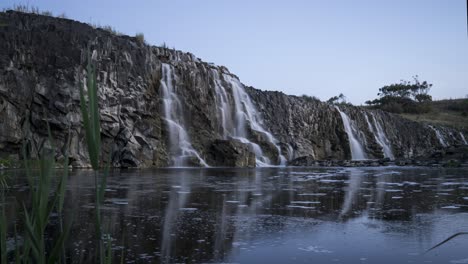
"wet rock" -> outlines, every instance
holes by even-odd
[[[242,143],[235,140],[215,140],[211,146],[209,150],[208,160],[210,164],[213,164],[213,166],[219,166],[242,167],[255,167],[256,163],[256,159],[254,153],[250,151],[248,145]]]

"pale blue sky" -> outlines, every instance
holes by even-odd
[[[9,7],[15,4],[27,4],[58,14],[63,12],[70,18],[81,21],[109,25],[126,34],[133,35],[137,32],[143,32],[148,43],[158,45],[164,42],[170,47],[193,53],[203,60],[227,67],[240,78],[243,83],[264,90],[277,90],[296,95],[306,94],[316,96],[323,100],[343,92],[352,103],[359,104],[368,99],[375,98],[379,87],[416,75],[434,84],[431,94],[436,98],[465,97],[468,93],[468,41],[466,25],[466,0],[460,0],[300,0],[279,1],[271,0],[256,1],[250,0],[179,0],[151,1],[85,0],[75,1],[67,0],[15,1],[7,0],[0,2],[0,8]]]

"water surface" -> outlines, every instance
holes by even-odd
[[[220,263],[457,263],[468,263],[468,237],[460,237],[425,255],[424,251],[454,233],[468,230],[468,182],[466,169],[380,167],[382,168],[307,168],[207,169],[170,169],[114,171],[108,181],[103,209],[105,227],[113,237],[114,257],[118,263],[122,252],[127,263]],[[71,240],[67,246],[74,263],[86,263],[94,260],[94,179],[90,171],[74,171],[69,180],[66,202],[67,220],[74,218]],[[28,199],[28,190],[21,172],[14,172],[12,189],[8,193],[8,214],[10,219],[19,218],[16,213],[20,204]],[[48,232],[56,232],[56,228],[51,228]]]

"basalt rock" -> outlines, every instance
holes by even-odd
[[[209,150],[208,161],[212,166],[217,166],[240,167],[255,167],[256,164],[255,159],[255,155],[249,149],[246,145],[241,143],[234,140],[215,140]]]
[[[177,113],[184,121],[184,128],[194,150],[211,166],[226,166],[249,167],[255,164],[255,154],[260,149],[264,156],[273,166],[284,159],[291,160],[303,157],[306,165],[318,160],[351,160],[349,140],[339,113],[334,106],[306,97],[289,96],[280,92],[262,91],[251,87],[235,86],[239,79],[224,67],[201,61],[192,54],[160,47],[149,46],[134,37],[122,36],[72,20],[9,11],[0,13],[0,159],[19,154],[24,141],[31,147],[33,156],[47,145],[47,123],[51,128],[56,147],[56,156],[58,160],[65,156],[63,152],[67,149],[73,166],[90,166],[79,107],[79,84],[85,82],[88,51],[96,68],[101,124],[103,157],[111,156],[113,165],[117,167],[157,167],[170,166],[173,158],[168,125],[164,114],[165,102],[162,90],[163,65],[170,65],[174,90],[182,110]],[[433,127],[403,119],[393,114],[351,106],[339,106],[348,115],[359,132],[357,136],[370,160],[384,158],[382,147],[369,127],[364,115],[374,115],[381,125],[396,158],[408,159],[426,157],[464,143],[459,131],[444,127]],[[240,139],[234,131],[245,124],[245,137]],[[200,161],[189,156],[190,165],[201,165]],[[233,117],[227,121],[226,114]],[[64,144],[70,140],[68,149]]]

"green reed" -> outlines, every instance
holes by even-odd
[[[67,222],[60,235],[52,240],[52,244],[50,247],[46,242],[46,229],[50,224],[50,217],[54,210],[57,210],[59,219],[62,217],[63,199],[65,195],[65,186],[68,175],[68,161],[65,161],[64,173],[59,177],[57,186],[54,186],[53,181],[55,177],[55,167],[54,146],[49,125],[47,123],[48,135],[48,140],[51,148],[43,147],[39,154],[38,167],[35,171],[32,166],[32,161],[28,156],[27,144],[23,144],[23,150],[24,166],[31,195],[31,202],[29,211],[24,203],[24,222],[25,228],[24,243],[21,249],[21,260],[16,260],[25,263],[37,263],[41,264],[50,263],[57,263],[61,261],[65,261],[63,251],[64,253],[65,242],[69,235],[71,228],[71,222]],[[54,195],[50,199],[50,192],[55,189]]]
[[[0,201],[1,205],[0,218],[0,263],[7,263],[7,250],[6,246],[7,238],[7,225],[8,223],[6,218],[5,209],[5,193],[8,187],[6,176],[5,174],[0,174]]]
[[[66,242],[69,236],[71,228],[71,221],[64,223],[63,218],[64,214],[63,210],[65,198],[67,181],[69,176],[69,160],[70,130],[66,145],[64,167],[63,173],[56,175],[55,147],[49,125],[47,122],[48,144],[44,144],[39,152],[37,146],[32,147],[28,141],[24,139],[22,152],[27,180],[31,195],[31,201],[29,205],[23,204],[24,222],[24,241],[20,247],[18,240],[18,234],[15,223],[14,230],[15,251],[14,255],[15,263],[67,263],[66,252]],[[104,235],[102,225],[101,206],[103,202],[107,178],[110,168],[110,160],[108,160],[101,177],[99,177],[101,144],[100,133],[100,124],[97,89],[97,83],[95,69],[88,51],[87,78],[87,92],[80,82],[80,104],[87,147],[91,165],[94,172],[95,188],[95,232],[98,249],[96,256],[96,262],[103,263],[112,263],[112,239],[109,233]],[[8,221],[5,211],[5,193],[8,188],[6,177],[3,173],[0,177],[0,263],[8,263],[7,241]],[[57,212],[60,232],[57,237],[49,237],[45,230],[50,226],[50,219],[53,212]],[[35,148],[38,160],[32,160],[29,154]],[[58,177],[58,183],[54,185],[54,179]]]
[[[87,79],[87,90],[86,95],[83,86],[80,82],[80,102],[81,110],[85,132],[85,136],[91,165],[94,172],[95,186],[95,230],[97,238],[100,263],[111,263],[112,259],[112,254],[111,243],[112,239],[109,234],[103,235],[102,222],[100,208],[103,202],[106,185],[107,177],[109,173],[110,163],[108,160],[101,178],[99,182],[99,180],[101,144],[100,123],[100,119],[98,102],[97,83],[95,68],[91,61],[90,53],[88,50]],[[86,104],[86,96],[88,101]]]

